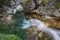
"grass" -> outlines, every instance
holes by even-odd
[[[22,39],[14,35],[12,35],[0,34],[0,40],[22,40]]]

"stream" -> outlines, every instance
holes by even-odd
[[[32,26],[37,26],[38,30],[39,31],[40,31],[44,32],[48,34],[55,40],[60,40],[59,34],[60,36],[60,31],[57,31],[53,29],[49,28],[44,25],[44,23],[37,19],[32,19],[26,20],[26,18],[23,22],[23,27],[21,28],[26,29]],[[15,10],[14,8],[12,13],[14,14],[18,11],[22,11],[23,9],[21,5],[17,5],[19,6],[16,6]],[[36,35],[36,40],[38,40],[37,36]],[[10,8],[9,11],[6,12],[9,13],[10,12]]]
[[[56,29],[49,28],[44,25],[44,23],[37,19],[32,19],[26,20],[26,18],[23,22],[23,27],[21,28],[26,29],[32,26],[37,26],[38,30],[39,31],[40,31],[44,32],[48,34],[55,40],[60,40],[59,34],[60,36],[60,31],[58,30],[54,30]],[[13,13],[14,14],[18,11],[23,11],[23,7],[21,5],[17,5],[14,9],[10,8],[7,8],[9,9],[5,12],[8,13]],[[38,40],[37,36],[36,35],[36,40]],[[11,5],[13,5],[12,2]],[[13,1],[13,3],[14,3],[14,2]]]
[[[40,30],[38,31],[42,31],[48,34],[55,40],[60,40],[60,38],[58,32],[60,32],[60,31],[57,31],[53,29],[46,27],[43,22],[42,22],[37,19],[30,19],[28,20],[24,20],[24,23],[22,28],[25,29],[29,28],[31,26],[38,26],[36,27]]]

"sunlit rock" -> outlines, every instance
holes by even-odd
[[[16,8],[17,11],[23,11],[23,7],[20,5],[19,4]]]

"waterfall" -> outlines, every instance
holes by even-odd
[[[24,23],[22,28],[25,29],[29,28],[31,26],[38,26],[36,27],[40,30],[38,31],[42,31],[48,34],[55,40],[60,40],[60,38],[58,34],[59,33],[55,33],[57,32],[53,30],[52,29],[45,26],[44,23],[39,20],[35,19],[32,19],[28,20],[24,20]]]

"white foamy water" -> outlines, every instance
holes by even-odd
[[[53,30],[60,36],[60,30],[53,29],[51,28]]]
[[[35,19],[32,19],[28,20],[24,20],[24,23],[22,28],[25,29],[29,28],[31,26],[38,26],[36,27],[40,30],[38,31],[42,31],[48,34],[55,40],[60,40],[60,38],[58,34],[59,33],[55,33],[57,32],[53,30],[52,29],[45,26],[44,23],[39,20]]]

